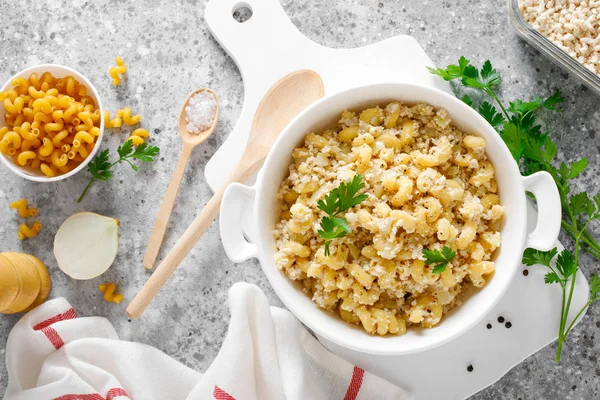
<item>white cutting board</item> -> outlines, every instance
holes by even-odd
[[[217,189],[242,154],[255,110],[264,93],[280,78],[292,71],[306,68],[314,70],[323,78],[326,95],[364,84],[383,82],[412,82],[431,86],[452,93],[447,83],[429,74],[425,67],[434,65],[414,38],[407,36],[397,36],[372,45],[353,49],[335,49],[325,47],[313,42],[300,33],[289,19],[278,0],[210,0],[205,10],[205,19],[212,34],[237,64],[244,80],[244,103],[240,118],[225,142],[208,163],[205,170],[205,178],[213,190]],[[530,268],[527,278],[519,272],[507,293],[490,315],[477,326],[460,337],[437,348],[416,354],[399,356],[379,356],[363,354],[343,348],[319,338],[327,348],[349,361],[410,391],[416,399],[463,399],[481,390],[499,379],[514,366],[556,339],[560,309],[560,289],[558,285],[545,285],[543,281],[543,267]],[[580,272],[571,310],[577,310],[586,303],[588,296],[588,283]],[[241,5],[249,7],[254,13],[248,21],[240,23],[232,18],[233,12]],[[500,315],[512,324],[510,330],[496,321]],[[466,371],[469,365],[473,366],[473,372]],[[488,323],[492,324],[492,329],[485,328]],[[253,227],[246,223],[247,230]]]

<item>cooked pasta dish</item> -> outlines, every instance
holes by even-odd
[[[346,322],[361,326],[369,333],[402,335],[410,325],[428,328],[436,326],[448,311],[461,304],[461,296],[471,287],[482,288],[494,273],[494,254],[501,244],[500,226],[504,211],[499,199],[494,167],[486,155],[486,142],[482,137],[464,132],[455,126],[444,109],[436,109],[426,104],[407,105],[400,102],[392,102],[383,108],[375,107],[358,112],[344,111],[336,128],[308,134],[301,146],[293,150],[289,173],[278,190],[281,209],[274,233],[277,246],[276,265],[291,279],[297,282],[319,307],[339,315]],[[360,192],[364,200],[336,216],[340,234],[326,243],[322,221],[327,216],[319,202],[346,182],[356,179],[357,174],[362,181]]]

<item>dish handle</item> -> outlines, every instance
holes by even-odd
[[[243,185],[239,183],[232,183],[227,188],[224,193],[221,204],[220,216],[219,220],[221,237],[224,248],[227,255],[233,262],[241,262],[254,257],[258,256],[257,246],[249,242],[244,235],[242,228],[242,213],[244,206],[250,199],[254,198],[256,192],[254,187]]]
[[[561,226],[562,212],[560,197],[557,187],[551,175],[544,170],[522,178],[524,185],[526,191],[533,193],[536,200],[538,213],[536,227],[527,237],[526,246],[543,251],[547,251],[555,247]]]

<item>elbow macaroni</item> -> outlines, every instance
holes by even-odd
[[[109,69],[109,74],[112,79],[112,83],[114,86],[118,86],[121,82],[121,77],[120,75],[124,74],[127,70],[127,68],[122,57],[118,56],[117,56],[115,61],[117,65]]]
[[[105,126],[109,128],[118,128],[122,127],[124,123],[129,126],[137,124],[141,121],[141,115],[131,115],[131,109],[127,107],[122,109],[117,110],[115,117],[111,119],[110,112],[106,110],[104,113],[103,118]],[[138,146],[144,143],[146,139],[150,136],[149,132],[146,129],[138,128],[133,130],[130,136],[125,141],[132,141],[134,146]],[[89,131],[93,134],[95,132]],[[75,140],[79,140],[76,137]]]
[[[135,146],[137,146],[143,143],[144,143],[144,139],[149,137],[149,133],[146,129],[138,128],[133,131],[131,135],[127,140],[131,140]]]
[[[24,223],[20,225],[18,235],[19,240],[23,240],[26,238],[34,238],[38,234],[42,227],[42,223],[35,221],[31,227]]]
[[[17,77],[12,82],[12,88],[0,94],[6,113],[5,117],[6,125],[0,129],[0,152],[5,155],[11,157],[16,164],[34,171],[39,171],[49,177],[60,175],[72,170],[87,157],[93,148],[100,133],[99,122],[100,111],[96,107],[95,101],[87,93],[87,88],[71,76],[56,78],[46,71],[40,78],[34,73],[27,78]],[[70,152],[81,154],[81,159],[76,160],[71,166],[67,166]],[[83,146],[82,137],[88,147],[83,150],[79,148]]]
[[[394,101],[384,108],[372,107],[357,113],[345,110],[336,129],[307,135],[302,146],[293,151],[289,175],[281,184],[278,197],[281,203],[280,218],[274,230],[277,245],[276,264],[291,279],[300,282],[304,291],[322,308],[338,314],[346,322],[361,326],[367,333],[381,335],[402,335],[410,325],[431,328],[438,324],[446,313],[462,303],[461,295],[470,287],[482,288],[495,270],[493,256],[501,241],[499,227],[504,212],[497,191],[494,168],[485,153],[485,140],[478,136],[466,134],[453,125],[446,111],[424,104],[410,106]],[[316,203],[333,188],[358,173],[362,174],[368,199],[343,214],[352,230],[351,234],[332,241],[329,256],[323,254],[323,240],[318,234],[320,220],[323,216]],[[434,274],[422,257],[422,249],[440,249],[444,246],[452,247],[458,254],[441,274]]]
[[[140,122],[141,120],[141,115],[136,115],[132,116],[131,113],[131,109],[128,107],[122,109],[117,111],[117,116],[122,118],[126,125],[134,125]]]
[[[34,207],[28,207],[28,203],[27,199],[24,198],[10,203],[9,207],[13,209],[16,209],[21,217],[26,218],[36,216],[38,213],[38,209]]]
[[[115,294],[116,288],[116,284],[112,283],[107,283],[105,284],[100,284],[98,287],[99,291],[103,293],[103,297],[106,302],[121,303],[123,299],[123,295],[121,294]]]

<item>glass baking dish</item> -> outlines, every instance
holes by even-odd
[[[586,85],[600,94],[600,77],[588,69],[557,46],[525,21],[522,16],[519,9],[519,0],[507,0],[510,18],[512,23],[521,37],[534,47],[557,63],[563,68],[571,74],[581,79]]]

